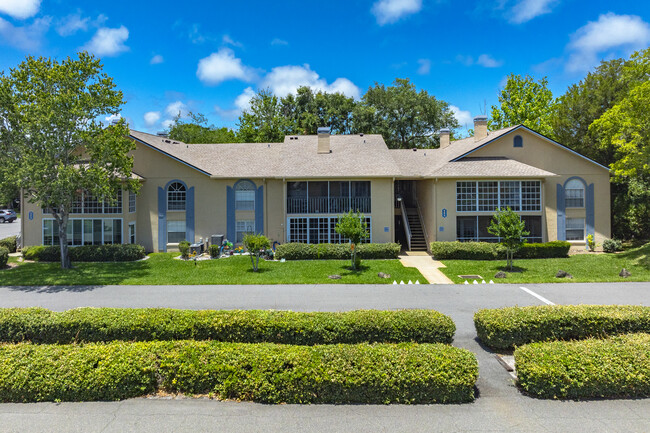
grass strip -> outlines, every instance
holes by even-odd
[[[527,393],[542,398],[581,399],[610,397],[650,397],[650,334],[643,333],[618,336],[602,340],[592,339],[584,341],[535,343],[516,348],[515,359],[519,386]]]
[[[36,345],[28,343],[0,345],[0,401],[9,402],[115,400],[143,395],[158,391],[192,394],[209,394],[215,398],[254,401],[268,403],[356,403],[377,404],[400,403],[460,403],[473,401],[475,384],[478,376],[478,362],[470,351],[442,344],[420,344],[416,343],[294,346],[265,343],[255,344],[187,341],[119,343],[118,342],[77,345]]]
[[[650,332],[650,307],[640,306],[596,305],[550,305],[546,306],[510,307],[495,309],[482,309],[475,313],[474,321],[478,336],[485,345],[495,349],[512,349],[513,347],[529,343],[559,340],[579,340],[593,337],[598,338],[620,334],[639,332]]]
[[[30,341],[36,343],[106,342],[115,340],[138,341],[191,339],[251,343],[266,342],[303,345],[373,342],[395,342],[452,343],[456,326],[450,317],[433,310],[359,310],[347,312],[304,312],[253,310],[200,310],[100,308],[82,308],[59,312],[38,308],[10,308],[0,310],[0,341],[11,342]]]

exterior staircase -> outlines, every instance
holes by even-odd
[[[424,235],[423,227],[419,215],[417,208],[407,208],[407,215],[409,226],[411,233],[411,251],[427,251],[426,239]]]

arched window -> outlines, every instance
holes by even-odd
[[[514,137],[513,143],[513,147],[523,147],[523,140],[521,136],[519,135],[518,135]]]
[[[186,211],[186,189],[185,185],[179,182],[174,182],[169,185],[167,192],[167,209],[170,211]]]
[[[250,181],[239,181],[235,186],[235,210],[241,210],[250,211],[255,210],[255,185]]]
[[[577,179],[572,179],[566,183],[565,188],[565,204],[567,208],[582,208],[586,205],[584,203],[585,189],[583,182]]]

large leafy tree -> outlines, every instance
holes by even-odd
[[[369,88],[354,111],[353,132],[381,134],[389,148],[404,149],[418,147],[435,147],[439,144],[437,133],[443,127],[458,128],[459,124],[446,102],[437,99],[424,90],[417,91],[416,87],[407,79],[397,78],[391,87],[376,83],[374,87]]]
[[[290,94],[281,99],[283,117],[287,118],[289,132],[297,134],[316,134],[318,126],[330,126],[332,134],[350,134],[352,126],[352,114],[356,103],[353,98],[344,95],[340,93],[314,92],[310,87],[302,86],[297,89],[296,94]]]
[[[510,74],[507,79],[506,85],[500,92],[498,97],[499,105],[492,105],[488,126],[492,129],[498,129],[519,124],[522,124],[546,136],[553,136],[553,131],[551,119],[556,103],[552,93],[548,88],[548,81],[546,77],[536,81],[533,77]]]
[[[288,121],[282,112],[281,100],[268,89],[264,89],[257,92],[250,101],[250,107],[241,114],[238,125],[239,127],[238,137],[243,142],[282,142],[288,130]]]
[[[192,144],[197,143],[234,143],[239,141],[235,131],[225,127],[220,128],[213,125],[208,125],[207,119],[203,114],[190,112],[186,118],[182,118],[180,114],[175,118],[169,130],[169,137],[173,139]]]
[[[112,78],[105,74],[100,60],[82,51],[76,59],[69,57],[61,61],[48,58],[29,57],[7,74],[0,74],[0,146],[9,153],[0,155],[0,165],[7,164],[13,168],[12,180],[26,191],[26,199],[50,210],[58,225],[62,268],[71,268],[68,252],[67,229],[70,212],[81,191],[86,191],[97,197],[104,197],[108,200],[116,195],[118,189],[124,187],[130,190],[137,190],[138,184],[131,176],[133,162],[129,152],[135,145],[128,137],[128,128],[123,119],[107,127],[100,122],[106,116],[117,115],[124,103],[122,91],[117,90]]]

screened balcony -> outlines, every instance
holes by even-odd
[[[345,213],[351,210],[366,213],[371,213],[370,181],[307,181],[303,182],[287,182],[287,214],[338,214]]]

